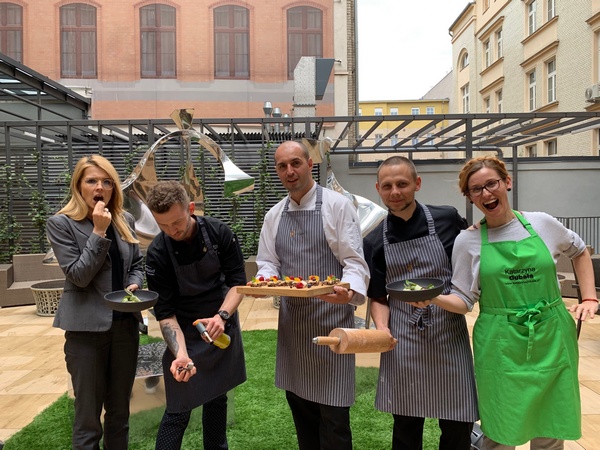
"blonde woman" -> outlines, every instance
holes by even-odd
[[[135,235],[133,217],[123,210],[123,196],[117,172],[108,160],[98,154],[81,158],[75,166],[70,185],[70,199],[64,207],[47,221],[47,234],[58,262],[65,275],[64,292],[60,301],[53,325],[65,331],[65,360],[74,390],[75,404],[72,444],[73,449],[98,449],[102,436],[105,449],[128,449],[129,402],[135,374],[139,341],[138,321],[142,316],[112,311],[104,305],[103,297],[108,292],[126,288],[134,291],[143,285],[143,272],[142,255]],[[101,422],[101,413],[104,407],[104,427]]]

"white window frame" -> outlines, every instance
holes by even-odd
[[[555,0],[547,0],[547,20],[549,21],[555,17],[556,15],[556,7]]]
[[[527,74],[528,80],[528,91],[529,111],[534,111],[537,106],[536,100],[537,94],[536,70],[535,69]]]
[[[398,134],[395,134],[391,136],[390,140],[390,144],[393,146],[397,144],[398,142]]]
[[[469,66],[469,56],[468,52],[464,52],[462,56],[461,55],[460,65],[460,69],[462,70]]]
[[[496,31],[496,42],[497,58],[499,59],[503,57],[503,47],[502,32],[502,28],[501,28]]]
[[[537,157],[537,144],[532,144],[534,145],[526,146],[525,149],[525,156],[528,157]]]
[[[546,152],[547,156],[558,156],[557,141],[556,139],[553,140],[547,141],[545,142]]]
[[[547,70],[547,94],[548,98],[547,100],[549,104],[557,100],[556,81],[556,59],[552,59],[546,64]]]
[[[414,108],[411,108],[411,115],[419,115],[420,113],[420,108],[416,107],[412,107]]]
[[[491,113],[491,100],[489,96],[484,98],[484,104],[485,112],[487,113]]]
[[[483,43],[484,59],[484,68],[488,68],[491,64],[491,46],[489,38],[488,40],[487,40]]]
[[[466,83],[461,89],[461,94],[463,109],[463,113],[469,113],[470,111],[470,100],[469,87],[469,83]]]
[[[374,110],[374,115],[377,116],[382,116],[383,114],[383,108],[381,107],[375,107]]]
[[[398,107],[391,107],[390,110],[390,115],[398,115]]]
[[[426,107],[426,114],[429,115],[435,114],[435,107]]]
[[[358,111],[358,116],[362,116],[362,108],[359,108]]]
[[[503,92],[501,88],[500,90],[496,91],[496,95],[497,111],[498,113],[502,113],[503,105]]]
[[[536,13],[537,8],[537,4],[536,0],[532,0],[527,6],[528,20],[528,35],[532,35],[537,30]]]

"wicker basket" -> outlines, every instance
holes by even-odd
[[[63,292],[64,284],[64,280],[52,280],[50,281],[42,282],[34,284],[31,287],[37,310],[37,314],[41,316],[54,316]]]

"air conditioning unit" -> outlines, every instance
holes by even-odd
[[[597,84],[595,84],[585,90],[585,95],[586,101],[593,103],[595,103],[600,102],[600,86]]]

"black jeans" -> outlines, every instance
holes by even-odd
[[[352,437],[350,425],[349,407],[337,407],[321,404],[303,399],[290,391],[286,391],[286,397],[292,413],[297,433],[299,450],[352,450]]]
[[[228,446],[226,434],[227,414],[227,395],[224,394],[204,404],[202,414],[203,444],[204,450],[227,450]],[[155,447],[156,450],[180,450],[185,432],[191,416],[191,411],[179,413],[170,413],[165,411],[158,430]]]
[[[423,446],[423,438],[424,418],[405,416],[393,415],[394,421],[392,444],[392,450],[422,450]],[[442,433],[440,439],[439,450],[470,450],[471,446],[471,434],[473,422],[462,422],[439,419],[439,425]]]

